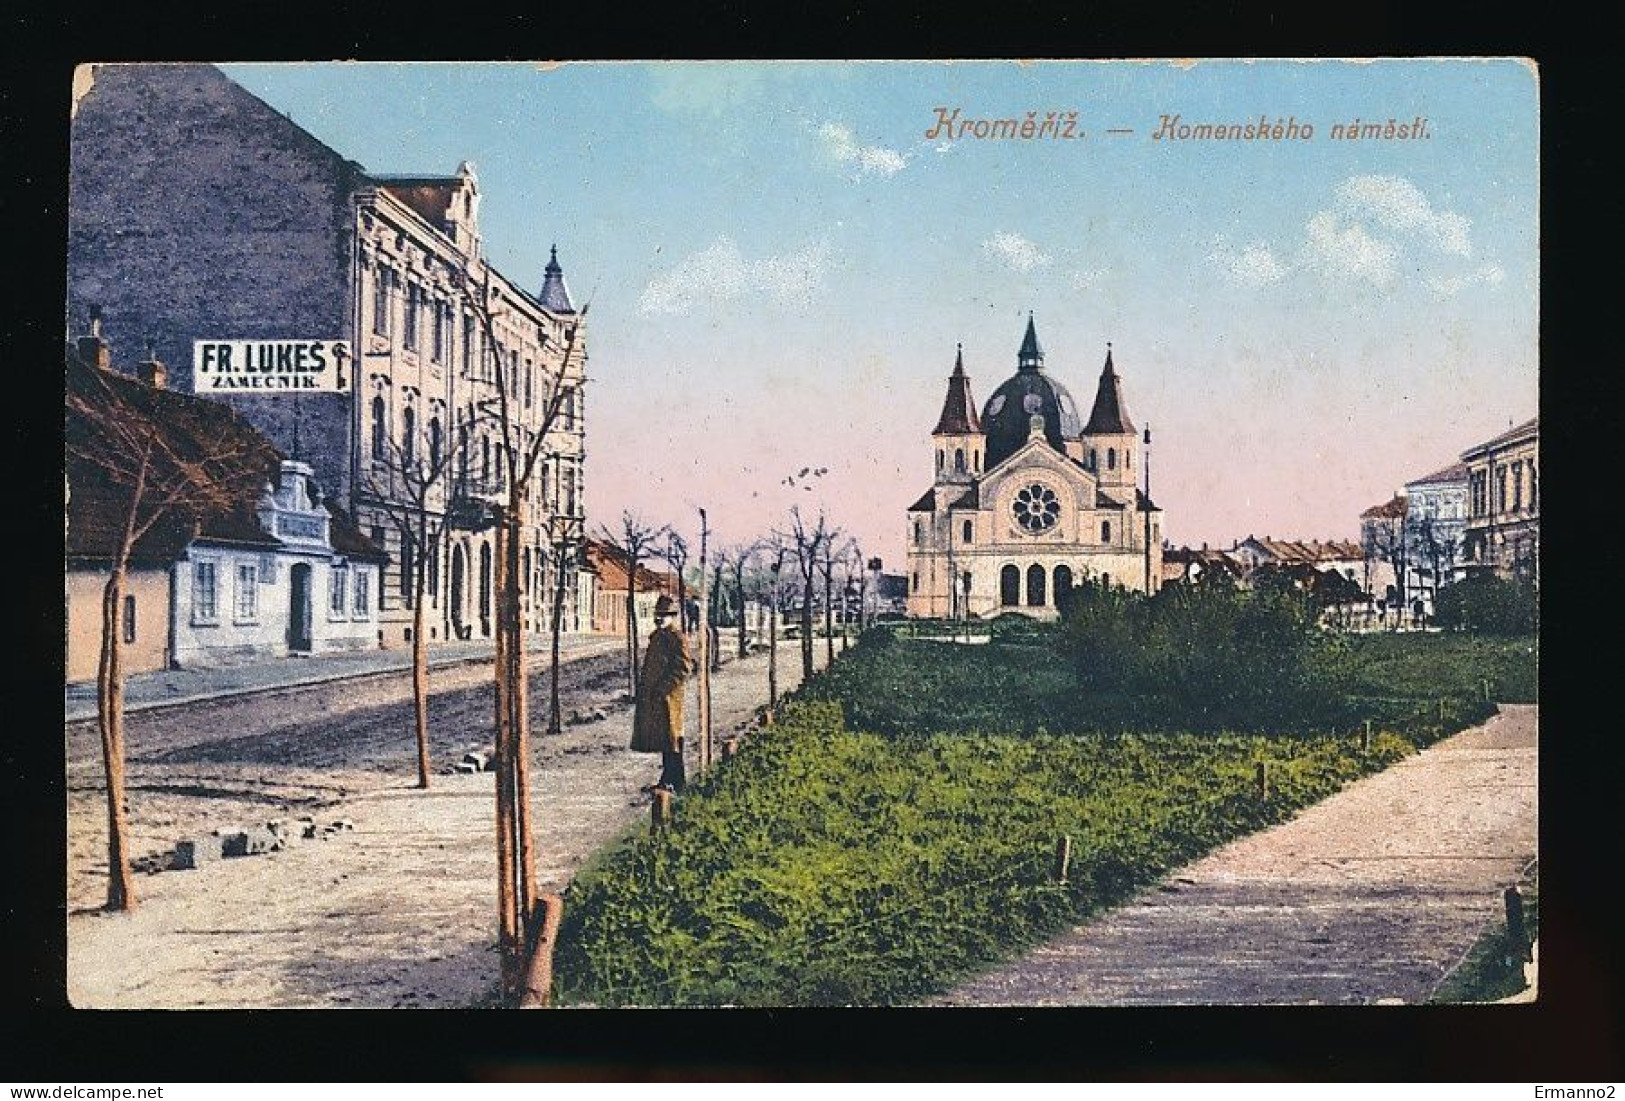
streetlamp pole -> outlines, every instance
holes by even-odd
[[[1144,517],[1144,528],[1145,590],[1148,596],[1154,594],[1154,584],[1152,576],[1151,515],[1151,431],[1147,422],[1143,437],[1144,447],[1143,466],[1144,470],[1146,507]]]

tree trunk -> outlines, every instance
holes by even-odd
[[[125,805],[124,691],[120,657],[120,623],[130,541],[127,537],[104,588],[102,614],[102,642],[98,672],[98,714],[106,783],[108,822],[108,857],[109,881],[105,908],[110,911],[131,911],[136,903],[130,869],[127,815]]]
[[[430,772],[428,726],[428,658],[425,634],[425,584],[424,547],[421,540],[414,558],[413,669],[412,674],[419,789],[430,788]]]
[[[802,607],[800,619],[801,625],[801,650],[804,681],[810,681],[814,671],[814,643],[812,629],[813,624],[811,602],[813,594],[813,584],[811,572],[804,575]]]
[[[826,561],[825,570],[825,607],[824,612],[826,643],[826,667],[833,664],[835,655],[833,629],[833,597],[832,570],[828,561]]]
[[[550,645],[551,651],[549,721],[547,729],[549,736],[562,733],[560,686],[560,643],[565,585],[565,572],[563,566],[564,544],[560,544],[555,556],[555,572],[552,607]]]
[[[511,700],[515,769],[516,848],[519,865],[519,914],[531,916],[538,895],[536,865],[531,819],[529,742],[530,736],[528,665],[523,614],[528,579],[521,570],[520,546],[525,502],[523,486],[516,482],[510,496],[506,599],[509,660],[512,688]]]
[[[737,643],[737,655],[741,660],[748,655],[748,641],[746,619],[746,604],[742,565],[735,577],[738,604]]]
[[[776,712],[778,701],[777,668],[777,623],[779,616],[779,607],[778,592],[772,593],[768,624],[768,663],[769,715],[770,719]]]
[[[710,662],[710,637],[707,610],[708,603],[707,580],[707,548],[708,532],[702,510],[701,516],[700,583],[699,606],[702,615],[699,622],[697,696],[697,732],[699,737],[700,767],[702,774],[711,768],[711,722],[709,688]],[[686,611],[686,604],[679,607]]]
[[[713,671],[721,671],[720,615],[722,596],[722,579],[723,567],[718,565],[713,568],[710,599],[706,604],[707,630],[710,641],[711,666]]]
[[[495,742],[496,768],[495,784],[499,927],[498,946],[502,999],[504,1004],[512,1004],[518,988],[520,945],[515,869],[514,753],[513,749],[511,669],[508,662],[508,637],[502,623],[499,603],[499,619],[495,636]],[[496,528],[496,581],[498,594],[505,589],[507,526],[505,517]]]

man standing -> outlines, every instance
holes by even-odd
[[[651,633],[643,663],[635,704],[633,735],[630,748],[638,752],[662,753],[662,772],[654,788],[677,792],[682,790],[685,780],[683,753],[683,699],[686,680],[695,668],[685,639],[674,623],[678,609],[675,600],[662,593],[655,605],[656,629]]]

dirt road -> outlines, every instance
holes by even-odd
[[[1221,1004],[1350,1004],[1424,1001],[1486,926],[1500,915],[1502,892],[1536,856],[1536,707],[1503,704],[1500,714],[1483,726],[1463,732],[1308,809],[1289,822],[1239,840],[1174,874],[1162,886],[1023,957],[969,981],[935,1003],[954,1006]]]
[[[348,817],[354,828],[263,855],[212,862],[199,869],[138,876],[139,909],[114,916],[93,909],[106,885],[92,864],[103,838],[97,761],[70,750],[70,874],[79,903],[68,917],[68,994],[78,1007],[423,1007],[480,1005],[496,981],[493,776],[437,775],[429,793],[412,789],[409,705],[335,699],[325,704],[302,701],[288,722],[257,733],[163,727],[179,717],[159,716],[131,731],[131,804],[139,852],[171,847],[177,838],[230,814],[238,823],[311,812],[322,824]],[[591,851],[646,818],[648,797],[639,790],[658,774],[658,757],[629,753],[630,709],[611,703],[621,689],[614,656],[576,662],[565,709],[607,706],[607,718],[568,727],[560,737],[535,737],[535,823],[544,887],[562,888]],[[436,761],[448,760],[490,733],[489,689],[481,686],[435,698]],[[766,696],[766,656],[728,664],[713,679],[715,730],[746,724]],[[800,681],[796,648],[787,645],[778,658],[781,685],[786,691]],[[218,798],[178,789],[219,789]],[[532,689],[532,702],[545,707],[546,694]],[[236,716],[249,722],[259,707]]]

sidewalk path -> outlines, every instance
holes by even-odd
[[[414,790],[403,781],[351,791],[341,803],[321,810],[320,823],[348,817],[355,827],[324,840],[295,841],[285,851],[208,863],[197,870],[138,877],[139,907],[127,915],[80,908],[68,914],[68,997],[78,1008],[460,1007],[479,1003],[493,991],[497,975],[493,776],[436,775],[430,792]],[[639,789],[657,777],[659,757],[627,751],[632,712],[620,707],[603,720],[569,727],[559,737],[534,736],[534,823],[543,889],[563,889],[589,854],[630,826],[647,821],[649,797]],[[749,721],[766,696],[766,655],[728,662],[713,678],[714,729],[719,738]],[[784,692],[799,683],[800,665],[793,642],[779,651],[779,675]],[[696,747],[693,693],[685,710],[691,753]]]
[[[1536,706],[1502,705],[1500,715],[1344,790],[1283,824],[1237,841],[1177,872],[1157,888],[1011,963],[967,982],[935,1002],[940,1005],[1363,1004],[1377,1002],[1422,1003],[1502,909],[1501,893],[1536,856]]]
[[[167,670],[133,675],[126,679],[126,714],[210,700],[326,684],[347,679],[404,673],[412,667],[410,646],[383,650],[379,649],[305,657],[288,657],[213,668]],[[494,650],[492,641],[436,642],[429,649],[429,667],[433,669],[492,661]],[[95,681],[66,684],[64,719],[66,723],[94,720],[97,714]],[[561,660],[612,652],[625,644],[621,639],[599,635],[568,635],[561,637]],[[545,659],[549,652],[550,639],[532,639],[528,652]]]

